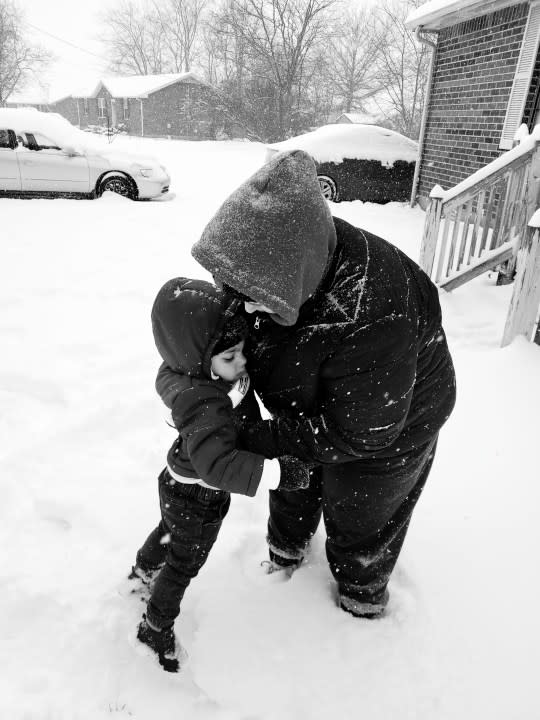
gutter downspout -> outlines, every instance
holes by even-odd
[[[420,131],[418,143],[418,158],[415,166],[410,201],[410,207],[414,207],[416,203],[416,197],[418,186],[420,170],[420,166],[423,154],[428,112],[431,95],[435,63],[435,52],[438,44],[423,34],[423,26],[418,26],[415,31],[415,37],[421,44],[429,46],[433,49],[430,61],[430,66],[423,110],[422,114]]]
[[[143,101],[144,100],[140,99],[140,108],[141,128],[141,137],[145,136],[144,135],[144,124],[143,105]]]
[[[79,100],[77,97],[76,101],[77,107],[78,120],[78,124],[79,130],[81,127],[80,113],[79,104]]]

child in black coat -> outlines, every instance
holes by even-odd
[[[196,576],[206,560],[229,508],[231,492],[254,496],[264,474],[272,474],[279,479],[279,488],[293,490],[307,487],[310,478],[307,467],[289,455],[274,461],[237,448],[238,428],[248,417],[255,421],[260,415],[247,373],[243,347],[249,329],[244,317],[236,313],[240,303],[205,281],[176,278],[166,283],[158,293],[152,309],[152,323],[155,342],[166,367],[175,372],[175,382],[168,384],[165,402],[172,410],[173,422],[179,434],[167,455],[167,465],[159,477],[160,522],[137,553],[136,562],[129,577],[138,586],[152,591],[136,636],[156,654],[162,667],[169,672],[178,672],[181,648],[174,635],[173,624],[180,611],[181,600],[191,579]],[[279,472],[271,473],[271,464],[279,464]]]

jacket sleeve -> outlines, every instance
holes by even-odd
[[[180,383],[182,376],[173,370],[164,362],[159,367],[155,383],[155,387],[157,392],[166,406],[170,409],[172,409],[175,399],[182,390],[182,386]]]
[[[264,462],[264,458],[255,453],[237,449],[238,437],[233,421],[231,402],[226,393],[214,383],[202,381],[194,384],[176,395],[172,408],[172,416],[176,427],[186,443],[186,448],[191,464],[198,475],[204,482],[220,490],[254,496],[261,480]]]
[[[373,456],[397,442],[407,419],[415,382],[417,355],[417,329],[405,318],[392,316],[383,318],[359,329],[345,337],[337,350],[330,355],[321,367],[319,384],[320,412],[312,417],[290,417],[280,416],[254,424],[243,435],[244,446],[267,457],[291,454],[309,463],[329,464],[346,462]]]

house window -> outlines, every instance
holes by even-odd
[[[98,116],[101,120],[102,119],[106,118],[105,105],[105,98],[99,98],[97,99],[98,103]]]
[[[123,119],[128,121],[129,117],[129,105],[128,98],[123,98]]]
[[[89,107],[88,98],[84,98],[83,100],[83,104],[84,114],[87,115],[89,114]]]

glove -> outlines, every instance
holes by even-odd
[[[280,466],[280,482],[277,490],[295,491],[308,488],[310,479],[309,470],[309,466],[293,456],[286,455],[278,458]]]

